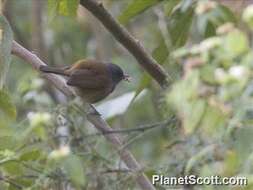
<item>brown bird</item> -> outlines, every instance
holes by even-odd
[[[74,87],[78,95],[82,97],[86,102],[91,103],[95,103],[103,99],[109,95],[115,88],[118,83],[122,80],[129,81],[129,76],[124,74],[123,70],[117,65],[111,63],[107,63],[101,62],[94,60],[81,60],[68,67],[60,68],[56,68],[43,65],[39,67],[42,72],[58,74],[65,76],[67,80],[67,85]]]

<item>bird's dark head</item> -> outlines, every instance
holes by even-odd
[[[112,76],[113,83],[116,85],[118,83],[122,80],[129,81],[129,76],[124,74],[123,70],[117,65],[110,63],[109,62],[108,67],[110,72]]]

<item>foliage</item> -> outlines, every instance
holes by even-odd
[[[132,18],[136,16],[142,12],[153,6],[162,1],[163,0],[148,0],[144,1],[140,0],[135,0],[131,2],[130,2],[126,9],[122,12],[118,19],[121,22],[119,23],[125,24]]]
[[[134,180],[135,174],[127,170],[118,155],[121,150],[115,150],[87,121],[79,109],[80,102],[76,100],[68,100],[58,91],[50,86],[25,63],[13,56],[12,66],[8,69],[11,56],[12,29],[16,40],[27,45],[29,50],[41,53],[42,49],[36,49],[31,41],[40,37],[47,55],[40,58],[53,65],[67,65],[85,57],[95,57],[101,54],[106,55],[103,59],[117,63],[134,78],[131,84],[121,84],[109,98],[96,106],[107,114],[103,114],[112,128],[126,130],[137,127],[150,126],[154,123],[156,127],[150,129],[120,133],[124,140],[123,148],[128,147],[144,167],[146,175],[151,178],[153,174],[162,174],[166,176],[180,176],[194,174],[200,176],[218,175],[223,176],[247,176],[252,179],[252,112],[252,61],[253,57],[251,40],[252,24],[252,6],[247,7],[242,13],[242,17],[217,1],[173,0],[122,1],[108,0],[103,1],[107,10],[134,35],[141,41],[154,58],[169,74],[170,86],[166,89],[161,89],[151,78],[137,66],[136,61],[121,48],[88,13],[81,9],[77,12],[78,0],[49,0],[41,5],[42,23],[35,23],[30,20],[38,16],[31,5],[33,0],[17,1],[9,0],[6,7],[7,15],[11,28],[2,15],[0,22],[2,40],[0,44],[0,76],[3,83],[0,92],[0,189],[102,189],[138,189]],[[230,189],[230,186],[192,186],[191,189]],[[251,189],[253,185],[251,180],[247,186],[234,188],[243,189]],[[42,28],[42,36],[34,33],[36,27]],[[166,189],[169,187],[157,185],[156,189]],[[168,122],[172,116],[176,117],[172,124]]]
[[[76,11],[78,6],[78,0],[70,0],[72,1],[64,0],[48,0],[48,6],[49,10],[48,11],[50,16],[54,16],[59,13],[59,14],[67,16],[74,16],[76,15]]]

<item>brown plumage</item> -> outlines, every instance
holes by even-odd
[[[103,99],[110,94],[121,80],[129,80],[129,76],[124,74],[121,68],[115,64],[109,63],[100,62],[95,60],[80,60],[71,66],[62,68],[55,68],[47,66],[41,66],[40,69],[42,72],[51,73],[62,75],[67,78],[67,85],[75,87],[77,94],[83,98],[88,102],[93,103],[97,102]]]

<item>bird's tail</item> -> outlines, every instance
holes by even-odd
[[[61,75],[68,76],[68,74],[67,74],[65,69],[63,68],[57,68],[51,67],[44,65],[43,65],[39,67],[40,71],[47,73],[52,73]]]

